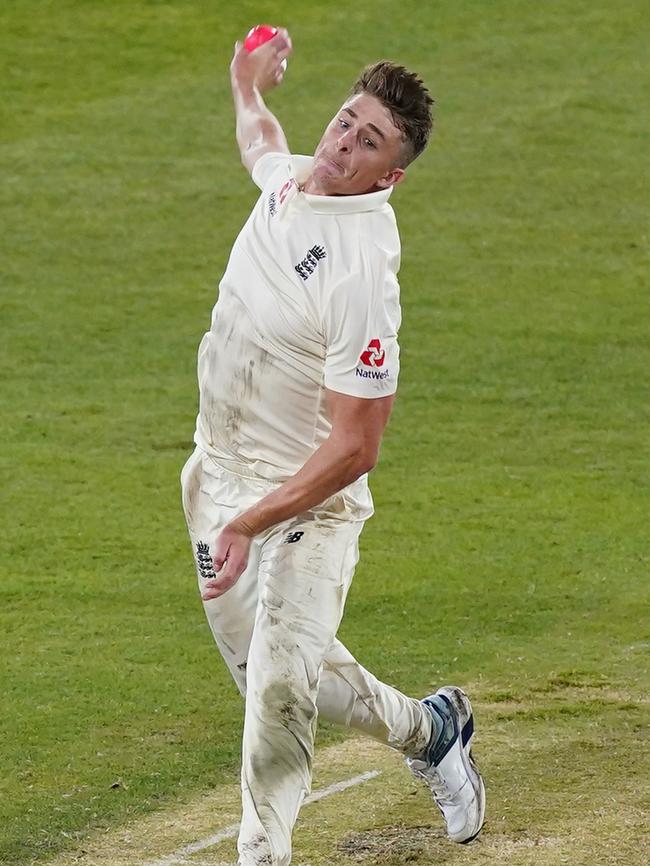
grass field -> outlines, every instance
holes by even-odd
[[[468,685],[478,716],[477,748],[489,789],[488,823],[480,845],[456,849],[441,839],[438,815],[391,760],[370,751],[367,763],[387,761],[382,778],[309,809],[296,836],[296,863],[327,864],[613,864],[645,865],[643,833],[648,814],[648,626],[650,467],[650,316],[647,191],[642,174],[648,78],[644,2],[413,1],[340,3],[166,2],[7,0],[0,10],[2,230],[0,235],[2,558],[3,707],[0,716],[0,862],[17,866],[43,860],[73,864],[93,838],[188,808],[210,790],[235,791],[242,713],[204,622],[179,503],[178,474],[191,446],[196,405],[195,356],[233,240],[256,196],[238,160],[226,73],[233,41],[261,19],[287,24],[295,47],[284,86],[270,97],[295,151],[309,153],[362,64],[386,55],[420,71],[438,99],[436,138],[393,197],[402,236],[403,359],[400,395],[372,484],[378,512],[364,532],[361,559],[342,631],[347,645],[378,675],[416,695],[447,681]],[[322,727],[320,746],[336,746],[344,734]]]

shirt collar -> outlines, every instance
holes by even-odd
[[[338,214],[366,212],[379,210],[387,203],[393,189],[392,185],[386,189],[360,195],[336,196],[326,196],[303,193],[306,202],[314,212],[325,214]],[[299,185],[303,184],[310,175],[313,163],[313,157],[301,155],[292,155],[291,160],[291,174],[296,180]]]

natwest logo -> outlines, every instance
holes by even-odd
[[[370,341],[366,350],[361,353],[360,357],[360,361],[364,366],[371,367],[379,367],[383,366],[385,359],[385,351],[381,346],[380,340],[375,338]]]

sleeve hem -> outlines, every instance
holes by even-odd
[[[251,177],[254,183],[263,191],[271,176],[264,170],[265,165],[270,158],[278,158],[282,157],[289,158],[289,154],[277,151],[268,151],[261,156],[255,163],[251,172]]]
[[[325,382],[324,387],[328,390],[347,396],[355,397],[365,399],[376,399],[394,395],[397,391],[397,383],[386,386],[382,389],[382,386],[377,387],[374,393],[365,392],[361,394],[360,389],[355,389],[349,384],[337,383],[329,383]]]

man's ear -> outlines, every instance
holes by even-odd
[[[376,181],[376,187],[380,189],[385,189],[391,186],[394,186],[403,181],[405,174],[405,170],[401,168],[397,167],[389,172],[384,176]]]

